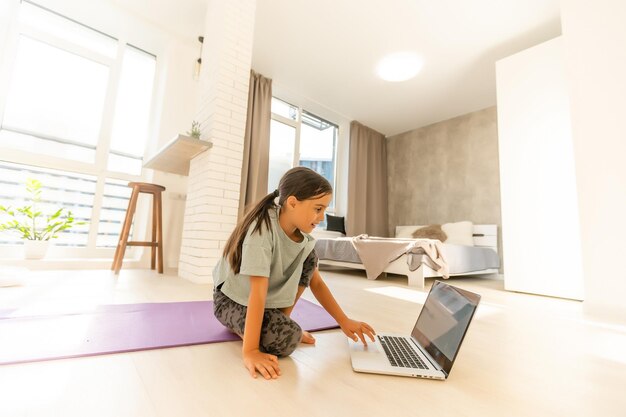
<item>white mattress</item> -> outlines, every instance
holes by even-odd
[[[335,231],[330,231],[323,229],[319,229],[315,228],[311,234],[314,238],[318,239],[319,238],[332,238],[345,237],[345,235],[339,232]]]

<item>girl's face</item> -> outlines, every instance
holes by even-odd
[[[325,211],[329,204],[332,198],[332,194],[326,194],[324,195],[316,196],[306,200],[297,200],[294,196],[290,196],[286,202],[290,223],[296,228],[305,233],[311,233],[317,225],[319,223],[324,220]]]

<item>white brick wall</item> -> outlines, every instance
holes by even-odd
[[[239,199],[243,146],[247,109],[248,90],[251,65],[256,0],[209,0],[205,25],[202,66],[199,84],[200,92],[195,120],[201,123],[202,137],[213,142],[212,148],[191,161],[178,275],[193,282],[212,283],[212,270],[220,257],[225,243],[236,224]]]

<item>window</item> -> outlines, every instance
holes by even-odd
[[[55,240],[55,245],[82,247],[89,249],[115,247],[130,194],[127,182],[141,180],[143,157],[151,132],[150,126],[157,59],[155,55],[38,5],[31,0],[22,0],[13,19],[15,23],[6,43],[6,52],[0,62],[0,89],[5,88],[6,93],[0,96],[0,205],[21,206],[26,178],[36,178],[43,183],[42,192],[46,200],[43,211],[50,207],[65,207],[71,210],[77,219],[89,221],[88,225],[74,227]],[[0,235],[0,244],[17,244],[20,240]]]
[[[103,192],[102,205],[100,212],[100,221],[99,221],[96,247],[104,247],[115,248],[118,242],[124,220],[130,197],[131,191],[126,182],[113,179],[106,179]],[[130,235],[132,236],[134,221],[130,230]]]
[[[26,0],[22,0],[19,12],[19,22],[40,30],[56,38],[64,39],[85,49],[92,50],[109,58],[115,58],[117,51],[117,40],[114,38],[67,18],[43,7],[37,5]]]
[[[0,146],[66,159],[95,164],[98,148],[110,147],[106,167],[109,171],[140,175],[144,150],[148,139],[153,85],[156,66],[156,57],[131,45],[120,45],[116,39],[28,2],[23,2],[20,7],[20,28],[0,132]],[[103,137],[108,130],[103,124],[103,115],[112,109],[106,107],[107,94],[116,97],[110,137]],[[120,59],[116,60],[118,47],[123,49]],[[119,67],[119,77],[111,76]]]
[[[268,193],[276,189],[280,179],[286,171],[293,167],[294,161],[294,152],[296,140],[296,128],[276,120],[271,120],[270,129],[269,175],[268,182]]]
[[[125,172],[137,175],[141,173],[142,162],[148,136],[148,132],[155,67],[156,60],[154,56],[127,44],[125,49],[114,119],[111,137],[110,152],[108,162],[108,169],[112,171]]]
[[[300,144],[300,156],[299,165],[308,167],[317,172],[327,179],[334,188],[335,156],[335,151],[338,129],[336,125],[332,124],[305,111],[302,111],[302,118]]]
[[[23,150],[82,161],[94,162],[103,112],[109,69],[104,65],[84,58],[24,35],[20,35],[3,117],[0,135],[0,142],[3,146],[16,147]]]
[[[274,97],[272,101],[272,118],[270,126],[270,152],[269,163],[268,192],[275,190],[283,174],[289,169],[297,165],[309,167],[327,179],[335,189],[335,182],[336,150],[338,134],[338,126],[315,115],[305,110]],[[334,204],[334,198],[329,207],[332,211]]]

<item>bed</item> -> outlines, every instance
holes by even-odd
[[[463,245],[452,239],[452,243],[438,243],[442,256],[446,263],[449,276],[463,276],[489,274],[497,274],[500,264],[497,241],[497,225],[470,225],[471,234]],[[353,244],[352,239],[335,232],[320,231],[314,234],[317,240],[315,248],[321,266],[328,266],[367,270],[360,258]],[[438,266],[423,252],[404,253],[389,262],[383,269],[383,273],[390,273],[408,276],[408,286],[419,288],[424,288],[424,279],[431,277],[448,277],[437,270]],[[405,240],[409,242],[417,239],[412,239],[411,234],[420,226],[397,226],[395,236],[389,241]],[[368,273],[368,279],[376,279],[379,275],[374,276]]]

